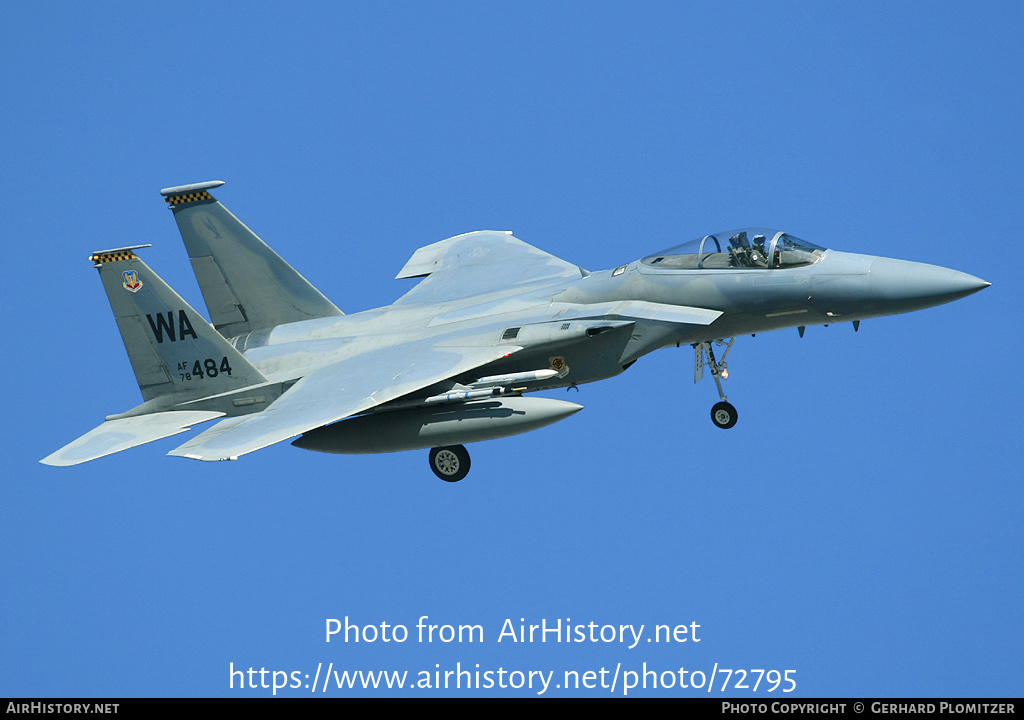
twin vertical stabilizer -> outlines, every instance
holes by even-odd
[[[98,270],[144,400],[149,401],[161,397],[171,397],[177,402],[231,391],[266,381],[265,377],[133,252],[136,247],[94,253],[90,258]]]
[[[223,181],[209,181],[160,190],[176,220],[214,326],[226,338],[283,324],[316,318],[343,315],[341,311],[211,195],[208,190],[223,185]]]
[[[208,193],[224,182],[210,181],[160,190],[174,214],[213,323],[206,321],[133,252],[144,245],[95,252],[90,258],[99,273],[144,401],[128,412],[108,417],[104,423],[41,461],[51,465],[72,465],[185,431],[192,425],[225,415],[236,416],[262,412],[284,392],[284,384],[269,381],[225,338],[303,320],[342,315],[341,311]]]

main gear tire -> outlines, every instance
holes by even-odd
[[[429,455],[429,461],[431,469],[439,478],[447,482],[457,482],[465,478],[470,469],[470,455],[463,445],[455,445],[435,448],[431,449]]]

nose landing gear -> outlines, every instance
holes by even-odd
[[[721,385],[721,380],[729,378],[725,359],[735,339],[735,337],[727,341],[719,340],[713,342],[725,346],[725,350],[720,361],[716,360],[712,347],[712,342],[702,342],[694,344],[695,352],[695,373],[694,382],[697,383],[703,376],[703,368],[706,364],[710,369],[718,391],[720,402],[715,404],[711,411],[711,419],[717,427],[724,429],[732,428],[738,420],[738,414],[736,408],[728,402]]]

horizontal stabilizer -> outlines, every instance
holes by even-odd
[[[224,416],[221,412],[203,411],[170,411],[145,415],[109,420],[40,461],[50,466],[69,466],[78,464],[186,431],[193,425]]]
[[[204,450],[211,441],[249,419],[249,416],[236,416],[226,418],[208,428],[201,433],[191,438],[184,444],[170,451],[169,455],[204,461],[217,461],[237,459],[237,456],[223,456],[209,453]]]

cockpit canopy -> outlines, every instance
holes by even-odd
[[[644,265],[657,268],[674,269],[730,269],[753,268],[770,269],[795,267],[814,263],[821,257],[825,249],[785,233],[762,228],[748,228],[709,235],[678,245],[640,260]]]

